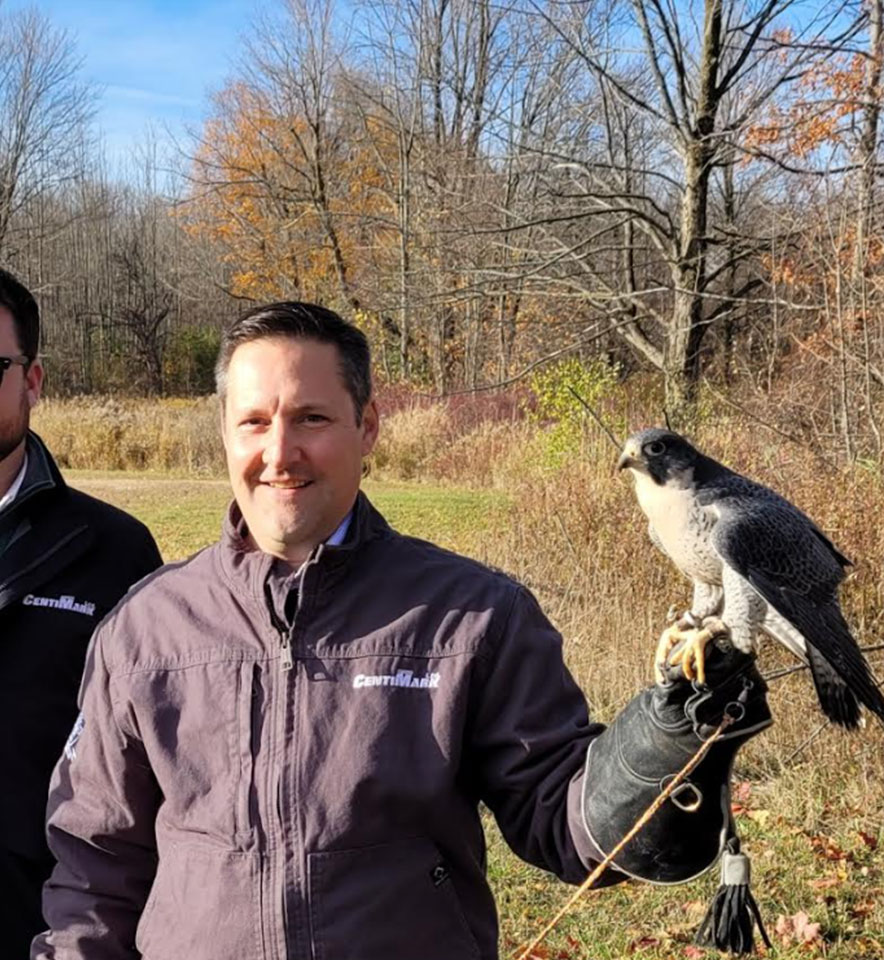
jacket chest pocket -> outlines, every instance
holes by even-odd
[[[234,849],[253,848],[258,805],[255,775],[255,759],[263,713],[263,694],[260,678],[260,667],[256,662],[220,661],[149,673],[137,682],[148,689],[134,692],[133,701],[151,705],[138,717],[151,765],[165,799],[158,816],[158,830],[167,831],[181,840],[204,841]]]
[[[308,854],[311,929],[315,960],[383,960],[419,956],[423,960],[473,960],[481,955],[465,918],[447,866],[431,839],[419,837],[357,849]]]

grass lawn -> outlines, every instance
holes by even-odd
[[[831,770],[822,773],[811,757],[739,787],[738,826],[753,859],[753,889],[777,949],[770,955],[785,959],[884,960],[884,876],[878,844],[884,842],[881,804],[870,810],[862,786],[869,770],[865,753],[875,731],[866,730],[851,738],[838,736],[830,741],[843,779],[833,784]],[[717,883],[717,871],[688,885],[661,888],[630,883],[589,894],[535,956],[550,958],[693,960],[706,955],[690,943]],[[215,540],[229,495],[227,482],[68,471],[69,483],[131,511],[151,528],[167,561],[181,558]],[[483,559],[494,556],[489,546],[512,519],[512,505],[502,493],[433,486],[367,482],[367,494],[397,529]],[[538,931],[570,894],[571,889],[514,857],[488,817],[489,875],[500,907],[503,960]]]

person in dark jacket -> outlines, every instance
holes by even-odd
[[[183,563],[167,567],[132,592],[94,635],[82,688],[82,716],[53,775],[47,832],[58,863],[44,893],[48,930],[33,941],[32,960],[496,960],[499,926],[487,878],[479,801],[492,811],[508,843],[523,858],[577,884],[604,852],[593,836],[638,806],[648,778],[629,780],[618,764],[639,740],[656,771],[652,794],[700,744],[682,709],[684,682],[630,710],[627,744],[590,720],[585,699],[562,662],[561,639],[526,588],[500,572],[391,529],[360,490],[363,462],[378,437],[378,413],[372,397],[368,345],[360,331],[326,309],[303,303],[280,303],[247,312],[225,333],[216,370],[223,435],[234,498],[219,541]],[[623,870],[641,877],[644,865],[670,867],[670,837],[704,839],[704,856],[682,856],[665,880],[703,869],[719,852],[727,755],[713,751],[720,760],[711,784],[698,783],[690,801],[665,812],[656,850],[624,859]],[[726,703],[701,691],[704,723],[717,722]],[[598,815],[593,798],[618,796],[624,798]],[[748,710],[744,737],[765,721]]]
[[[0,794],[0,953],[5,957],[26,957],[33,937],[46,926],[41,913],[41,891],[54,863],[45,840],[45,811],[50,776],[77,717],[77,694],[89,639],[96,625],[132,584],[156,568],[162,562],[152,536],[142,524],[121,511],[67,487],[45,445],[29,428],[30,412],[40,396],[43,372],[38,353],[39,313],[33,297],[15,278],[0,268],[0,666],[0,768],[3,772]]]

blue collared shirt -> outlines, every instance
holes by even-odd
[[[337,528],[325,542],[331,546],[338,546],[343,542],[349,529],[353,514],[352,508]]]

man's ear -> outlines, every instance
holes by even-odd
[[[29,407],[32,408],[36,405],[40,398],[44,379],[44,369],[40,360],[36,357],[28,367],[25,373],[25,384]]]
[[[364,457],[370,454],[377,440],[379,429],[379,411],[373,397],[366,405],[363,411],[361,424],[362,436],[362,456]]]

